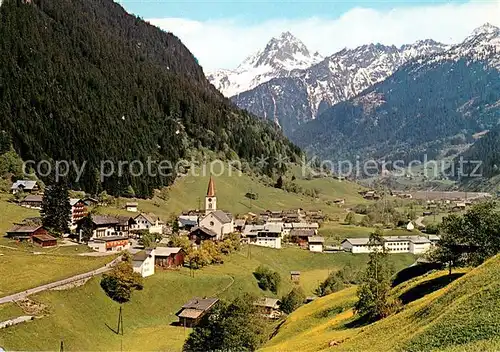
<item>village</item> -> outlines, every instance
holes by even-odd
[[[89,197],[68,199],[71,209],[69,228],[71,232],[59,239],[43,226],[40,217],[25,218],[6,232],[6,238],[20,242],[28,242],[43,248],[55,247],[62,241],[68,244],[85,244],[97,255],[115,255],[127,251],[131,253],[133,270],[144,278],[154,275],[157,270],[175,270],[188,264],[188,251],[196,251],[206,242],[219,243],[236,234],[241,245],[265,247],[277,250],[294,247],[314,253],[328,253],[332,255],[343,252],[358,254],[369,253],[383,248],[370,245],[368,237],[344,237],[338,245],[325,245],[325,238],[319,235],[319,231],[326,217],[320,210],[289,209],[264,211],[257,214],[251,212],[235,217],[229,212],[220,209],[217,200],[215,180],[210,176],[205,196],[204,209],[187,210],[178,215],[174,222],[170,223],[152,213],[141,212],[138,202],[128,201],[123,208],[128,215],[97,214],[90,210],[98,206],[99,200]],[[422,255],[437,244],[440,236],[416,231],[417,224],[410,220],[405,227],[407,234],[383,236],[383,246],[388,253]],[[176,314],[179,318],[178,325],[193,328],[218,300],[216,297],[195,297],[182,306]],[[36,181],[20,180],[13,184],[11,190],[13,195],[25,195],[18,201],[18,206],[38,210],[42,209],[43,196]],[[262,297],[254,303],[266,318],[276,319],[280,317],[279,298]],[[450,199],[428,199],[426,208],[430,209],[439,202],[450,204]],[[376,200],[381,197],[374,191],[365,191],[362,195],[365,199]],[[290,281],[300,282],[300,270],[290,271]],[[189,247],[174,246],[176,238],[188,239]],[[144,246],[144,237],[150,234],[154,242]],[[407,194],[394,192],[393,197],[402,198],[412,198]],[[343,199],[336,202],[343,205]],[[315,297],[307,297],[308,302]]]

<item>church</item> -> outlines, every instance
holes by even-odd
[[[193,229],[193,232],[199,232],[204,234],[206,238],[210,238],[214,240],[222,240],[224,236],[233,232],[234,232],[234,220],[231,214],[225,212],[217,209],[217,200],[215,188],[215,183],[212,177],[210,177],[207,192],[205,199],[205,215],[199,218],[197,229]]]

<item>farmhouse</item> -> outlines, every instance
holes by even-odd
[[[199,227],[197,226],[193,228],[192,229],[189,236],[191,241],[192,241],[198,245],[200,245],[202,241],[209,240],[216,240],[218,236],[218,234],[213,231],[212,230],[202,226]]]
[[[111,216],[95,215],[91,215],[92,225],[92,234],[91,238],[99,238],[113,236],[123,236],[128,237],[130,227],[135,224],[135,220],[130,217],[119,216],[115,217]],[[84,217],[77,222],[77,228],[76,232],[80,235],[80,241],[83,234],[83,230],[82,226],[84,221]]]
[[[133,271],[139,273],[143,277],[147,277],[153,275],[155,271],[155,260],[154,249],[147,249],[144,251],[142,251],[135,254],[132,259]]]
[[[26,240],[30,241],[34,235],[48,235],[48,231],[44,227],[40,225],[27,225],[19,224],[14,226],[6,232],[7,237],[18,240]]]
[[[175,268],[183,266],[184,260],[186,254],[182,248],[176,247],[157,247],[154,251],[154,262],[156,266],[164,268]]]
[[[190,301],[183,305],[180,311],[176,313],[179,319],[179,325],[186,327],[193,327],[197,325],[203,316],[205,316],[219,300],[216,298],[194,298],[190,300]]]
[[[21,192],[31,193],[35,193],[39,191],[39,187],[36,181],[26,180],[19,180],[15,182],[12,184],[11,189],[12,194],[15,194]]]
[[[21,202],[21,206],[28,208],[37,209],[41,210],[42,206],[42,203],[43,199],[42,195],[27,195]]]
[[[308,238],[316,235],[316,231],[312,229],[292,229],[290,232],[290,239],[292,243],[296,243],[297,244],[301,247],[303,248],[307,248],[308,244]]]
[[[147,230],[151,233],[162,234],[163,232],[163,228],[165,224],[162,220],[154,214],[150,213],[146,214],[147,213],[141,213],[134,218],[135,223],[131,227],[132,230]]]
[[[312,237],[308,237],[308,246],[310,251],[313,252],[323,252],[324,238],[319,236],[310,236]]]
[[[280,305],[279,307],[280,302],[278,299],[274,298],[263,297],[255,302],[254,301],[254,305],[259,308],[258,309],[263,317],[271,319],[277,319],[281,317],[282,313],[280,310]]]
[[[112,252],[118,252],[129,249],[130,245],[128,238],[123,236],[104,236],[106,237],[94,238],[88,242],[88,246],[93,250],[101,253]]]

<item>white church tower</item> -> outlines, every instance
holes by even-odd
[[[207,194],[205,198],[205,213],[208,214],[217,210],[217,201],[215,193],[215,187],[214,182],[212,177],[210,177],[209,183],[208,185]]]

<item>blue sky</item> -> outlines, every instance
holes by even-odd
[[[462,3],[466,1],[448,1],[438,0],[416,1],[362,1],[306,0],[297,1],[273,0],[269,1],[261,0],[250,1],[246,0],[221,0],[217,1],[209,0],[186,1],[174,0],[121,0],[122,5],[128,10],[142,17],[147,18],[162,16],[166,17],[187,18],[201,21],[231,18],[239,18],[249,23],[253,23],[278,18],[298,19],[317,16],[335,18],[353,8],[358,7],[378,9],[390,9],[396,7],[403,7],[449,3]]]
[[[399,46],[423,39],[432,39],[448,44],[459,43],[476,28],[487,22],[500,26],[500,0],[440,1],[436,0],[418,1],[355,1],[311,0],[307,1],[263,0],[220,0],[216,1],[200,0],[193,1],[171,0],[116,0],[128,11],[140,16],[151,23],[178,36],[197,58],[206,72],[220,68],[235,69],[245,58],[263,48],[270,39],[285,31],[289,31],[304,43],[311,52],[317,51],[325,57],[345,48],[352,48],[363,44],[376,43]]]

